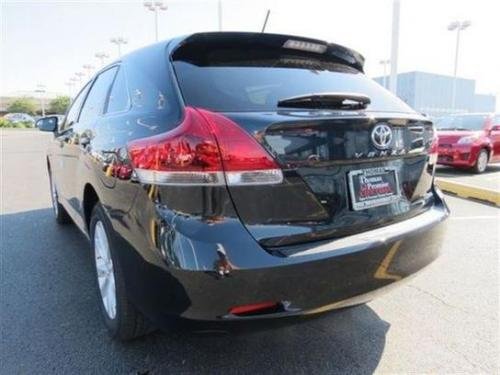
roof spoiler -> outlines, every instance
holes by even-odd
[[[209,32],[207,33],[196,33],[179,40],[171,51],[171,59],[177,60],[191,54],[198,54],[216,47],[231,47],[238,46],[244,48],[259,47],[259,48],[296,50],[308,55],[319,55],[324,58],[339,61],[362,72],[365,60],[361,54],[349,48],[336,44],[330,43],[320,40],[288,35],[262,33],[244,32]]]

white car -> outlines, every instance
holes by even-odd
[[[31,116],[25,113],[9,113],[4,116],[5,119],[10,121],[13,123],[25,122],[29,122],[33,124],[35,123],[35,119]]]

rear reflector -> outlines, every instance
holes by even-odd
[[[280,307],[280,304],[276,302],[261,302],[252,304],[236,306],[229,309],[229,314],[240,315],[247,315],[267,313],[272,313]]]
[[[243,185],[280,184],[284,178],[281,170],[271,156],[252,136],[247,133],[231,120],[224,116],[204,110],[187,107],[185,111],[185,118],[179,126],[166,133],[151,137],[132,141],[128,145],[130,159],[139,180],[144,183],[166,185]]]

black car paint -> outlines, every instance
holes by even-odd
[[[231,195],[240,217],[252,235],[265,247],[269,247],[349,235],[358,232],[360,227],[369,228],[396,222],[420,213],[430,204],[433,175],[433,169],[428,166],[428,151],[432,138],[432,124],[428,120],[416,117],[406,118],[400,114],[388,113],[317,112],[284,112],[275,114],[246,113],[226,114],[257,137],[261,142],[276,158],[285,172],[284,184],[264,186],[254,189],[239,187],[230,187]],[[397,204],[386,205],[361,212],[352,212],[346,177],[350,170],[379,166],[394,167],[402,180],[401,185],[403,199]],[[370,131],[376,123],[392,123],[395,135],[400,137],[402,154],[380,157],[370,140]],[[300,134],[299,152],[318,150],[318,152],[297,158],[298,150],[277,152],[273,144],[294,138],[296,134]],[[321,143],[329,147],[321,149],[315,143]],[[257,205],[250,205],[245,202],[261,202]],[[356,157],[364,151],[363,158]]]
[[[339,214],[337,224],[348,223],[348,203],[345,195],[333,202],[321,203],[311,194],[299,200],[293,186],[308,178],[306,168],[314,168],[315,159],[299,173],[285,170],[285,183],[281,186],[258,186],[246,191],[219,186],[203,187],[183,187],[143,185],[135,179],[127,157],[127,141],[154,135],[174,128],[182,119],[183,100],[175,79],[175,73],[166,58],[186,40],[181,38],[146,48],[126,56],[116,65],[128,72],[137,67],[147,68],[157,82],[163,82],[163,91],[171,105],[168,111],[149,111],[134,104],[133,97],[128,109],[120,113],[100,116],[95,123],[76,124],[70,129],[56,133],[48,153],[49,170],[61,192],[61,203],[87,238],[91,206],[98,198],[107,213],[114,230],[111,240],[119,251],[119,260],[125,272],[127,291],[131,300],[144,314],[161,327],[171,315],[195,319],[212,320],[238,317],[226,315],[231,306],[266,301],[281,301],[292,308],[274,316],[301,314],[384,287],[416,272],[436,258],[445,227],[439,224],[449,213],[440,194],[433,185],[432,169],[425,152],[388,161],[400,167],[402,163],[415,163],[422,179],[418,186],[410,172],[402,183],[411,186],[411,191],[406,192],[409,203],[418,206],[411,214],[396,216],[396,207],[383,207],[373,213],[373,219],[363,230],[416,216],[432,206],[442,214],[433,226],[409,231],[402,237],[383,239],[369,248],[354,246],[335,252],[325,252],[299,257],[289,256],[322,242],[327,244],[359,230],[356,221],[344,232],[331,227],[325,231],[317,230],[324,221],[332,221],[332,208],[338,203],[346,216]],[[429,121],[417,115],[362,113],[359,117],[368,126],[378,119],[400,119],[404,124]],[[270,203],[273,207],[270,213],[265,208],[252,213],[255,203],[275,194],[277,189],[288,198]],[[244,122],[256,132],[263,131],[257,119],[235,114],[226,114],[238,122]],[[347,172],[346,165],[342,161],[328,171],[313,178],[326,178]],[[288,113],[268,114],[277,122],[292,122],[300,110]],[[322,114],[320,119],[340,121],[352,115]],[[361,166],[378,161],[364,158],[348,162]],[[271,213],[282,213],[277,223],[268,221]],[[306,117],[318,120],[318,113],[311,111]],[[300,224],[294,223],[297,211],[301,212]],[[386,214],[383,220],[377,219],[378,211]],[[285,240],[293,237],[293,246]]]

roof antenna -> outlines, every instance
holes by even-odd
[[[266,15],[263,26],[261,31],[262,33],[266,31],[265,30],[268,20],[270,13],[270,9],[268,9]]]

